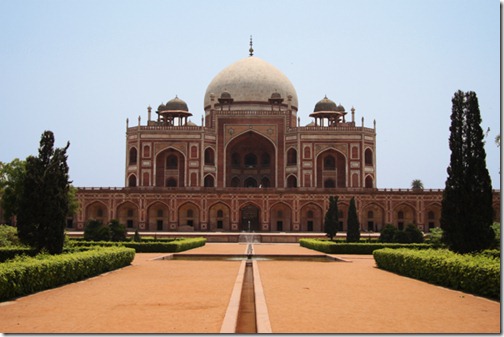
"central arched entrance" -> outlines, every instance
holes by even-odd
[[[244,188],[272,187],[276,187],[276,177],[275,148],[272,142],[265,137],[253,131],[248,131],[232,140],[226,147],[226,171],[225,184],[229,187],[246,187]]]
[[[241,217],[240,230],[243,231],[259,231],[259,226],[260,220],[259,218],[260,212],[259,208],[253,205],[248,205],[240,209],[240,219]]]

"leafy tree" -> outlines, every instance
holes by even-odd
[[[54,134],[50,131],[45,131],[41,138],[38,157],[30,156],[26,159],[26,172],[18,202],[17,225],[19,238],[22,242],[31,246],[39,251],[45,249],[52,254],[58,254],[62,252],[65,235],[66,219],[69,211],[68,196],[70,183],[68,173],[67,156],[66,152],[70,144],[68,142],[65,148],[54,148]]]
[[[116,219],[112,219],[108,225],[109,228],[110,238],[111,241],[125,241],[127,232],[126,229],[124,225],[119,223],[120,222]]]
[[[18,213],[19,196],[21,191],[23,182],[26,172],[26,162],[17,158],[9,163],[0,163],[0,196],[1,202],[0,206],[3,210],[5,219],[10,222],[9,220]]]
[[[92,219],[87,221],[84,227],[84,239],[88,241],[107,241],[110,239],[110,235],[108,227],[103,225],[101,221]]]
[[[437,227],[430,229],[430,233],[428,243],[429,243],[435,248],[441,248],[443,245],[442,238],[443,234],[443,230],[441,228]]]
[[[338,206],[337,208],[338,197],[330,196],[329,199],[329,207],[325,215],[324,224],[324,230],[326,234],[332,241],[335,236],[336,236],[338,223]]]
[[[441,217],[441,227],[443,231],[443,240],[451,250],[460,253],[473,252],[489,248],[495,238],[491,227],[493,220],[492,195],[491,181],[486,166],[486,155],[483,145],[484,134],[480,125],[481,119],[477,97],[474,92],[463,92],[459,90],[455,94],[452,100],[452,108],[449,145],[451,151],[450,164],[447,170],[448,175],[443,194]]]
[[[0,247],[19,246],[20,242],[17,236],[17,231],[15,227],[8,225],[0,225]]]
[[[419,179],[414,179],[411,184],[411,188],[414,190],[422,190],[424,189],[423,182]]]
[[[347,236],[346,241],[349,242],[359,242],[360,238],[360,225],[358,219],[355,203],[355,200],[353,196],[350,202],[348,213],[347,232]]]
[[[394,226],[392,224],[388,224],[381,230],[379,240],[381,242],[385,242],[389,243],[394,241],[393,240],[396,232],[397,231],[399,230]]]
[[[417,226],[413,224],[408,224],[404,230],[407,236],[408,242],[409,243],[420,243],[424,242],[424,237],[423,233],[419,230]]]

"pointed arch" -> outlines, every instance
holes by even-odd
[[[316,160],[317,188],[343,188],[347,187],[347,159],[345,155],[339,151],[333,148],[329,148],[317,155]]]
[[[311,203],[304,204],[301,208],[300,215],[301,221],[300,226],[300,230],[304,232],[323,232],[323,224],[324,214],[322,209],[320,205],[310,202]]]
[[[277,202],[270,207],[270,227],[271,231],[288,232],[292,231],[292,211],[291,207],[287,204],[283,202]]]

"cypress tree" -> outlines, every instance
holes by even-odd
[[[346,241],[349,242],[359,242],[360,238],[360,225],[358,219],[355,203],[355,200],[353,196],[350,202],[348,214],[347,231],[347,236]]]
[[[441,227],[443,231],[443,240],[451,250],[461,253],[473,252],[487,248],[491,245],[494,235],[491,226],[493,222],[492,195],[491,181],[486,165],[486,154],[484,148],[484,135],[480,125],[481,119],[477,96],[473,91],[465,93],[459,90],[455,94],[452,100],[452,109],[449,144],[451,152],[450,164],[447,170],[448,175],[443,194],[441,217]]]
[[[336,236],[338,223],[338,209],[337,207],[338,197],[336,197],[330,196],[329,201],[329,207],[325,215],[324,224],[324,230],[326,234],[330,239],[331,241]]]
[[[69,143],[63,148],[54,149],[54,134],[50,131],[45,131],[41,138],[38,157],[29,156],[26,161],[26,173],[19,201],[18,218],[18,235],[21,241],[33,247],[39,251],[45,249],[52,254],[58,254],[62,252],[64,241],[64,232],[66,224],[66,220],[69,210],[69,200],[68,196],[70,184],[69,179],[66,153]]]

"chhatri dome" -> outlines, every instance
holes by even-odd
[[[204,109],[207,110],[211,104],[211,95],[215,96],[215,103],[217,103],[219,98],[226,98],[228,102],[232,99],[233,104],[244,105],[271,104],[271,100],[282,99],[283,104],[288,104],[288,95],[292,96],[290,103],[293,110],[298,110],[298,101],[296,92],[294,87],[288,78],[279,70],[269,63],[257,57],[253,56],[251,51],[251,56],[240,60],[228,66],[215,76],[208,86],[204,98]]]

